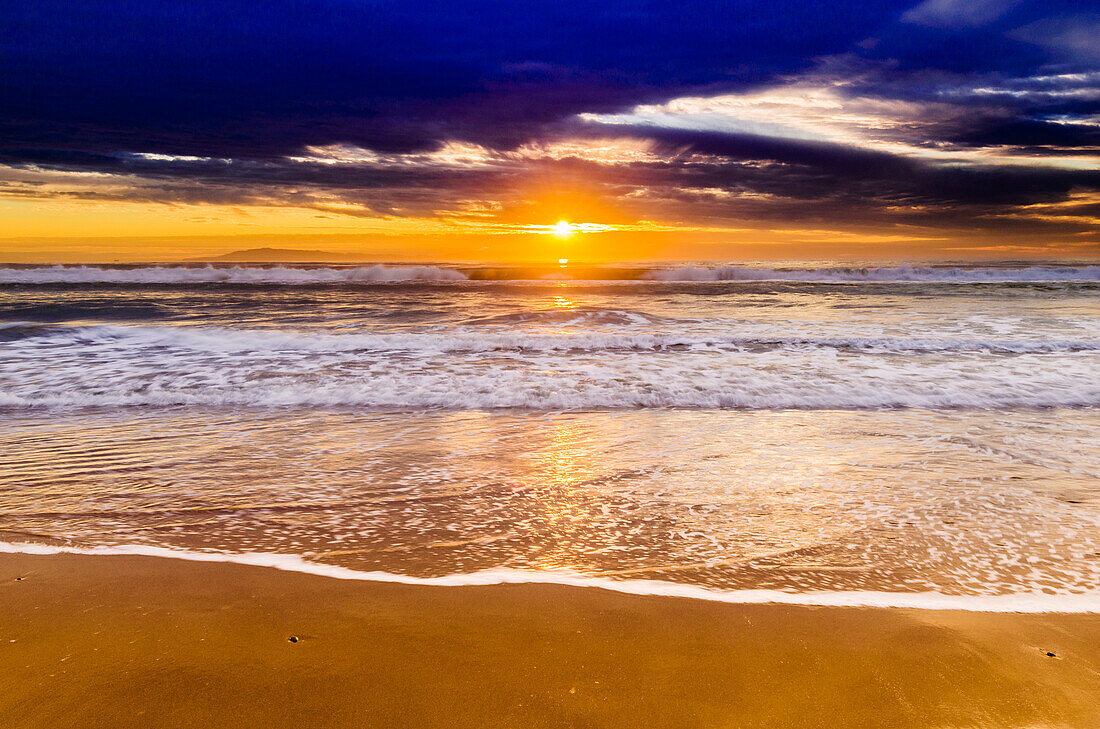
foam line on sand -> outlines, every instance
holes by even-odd
[[[361,571],[341,566],[308,561],[299,556],[280,554],[207,552],[141,545],[89,547],[60,546],[34,543],[0,543],[0,553],[38,555],[139,556],[203,562],[218,562],[270,568],[338,579],[439,587],[484,586],[510,584],[543,584],[595,588],[631,595],[686,598],[733,604],[776,604],[821,607],[895,608],[1000,613],[1052,613],[1077,614],[1100,613],[1100,593],[1069,594],[1021,593],[994,595],[954,595],[932,592],[910,593],[870,591],[831,592],[827,591],[789,592],[774,590],[725,590],[659,580],[618,580],[563,571],[530,571],[498,569],[433,577],[422,577],[377,571]]]

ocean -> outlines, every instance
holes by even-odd
[[[447,265],[303,266],[10,266],[0,269],[0,551],[130,553],[253,563],[349,578],[445,584],[559,582],[720,600],[1046,611],[1100,611],[1100,265],[1052,263],[821,264],[684,264],[531,268]]]

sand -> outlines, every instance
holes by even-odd
[[[255,567],[138,557],[0,555],[0,724],[7,729],[124,727],[478,727],[1041,727],[1100,727],[1100,615],[1016,615],[910,610],[726,605],[688,599],[626,596],[596,589],[538,585],[446,588],[351,582]]]

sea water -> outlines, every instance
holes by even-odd
[[[534,268],[458,266],[92,266],[0,268],[0,546],[6,551],[85,551],[241,561],[339,576],[469,585],[497,581],[556,581],[713,599],[1014,609],[1100,610],[1100,265],[986,262],[978,264],[792,264]]]

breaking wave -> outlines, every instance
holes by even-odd
[[[691,410],[901,410],[905,409],[992,410],[1100,407],[1100,392],[1094,387],[1077,387],[1065,381],[1040,393],[1004,386],[987,391],[976,391],[972,382],[961,382],[936,389],[925,385],[912,391],[869,390],[859,382],[832,384],[822,388],[798,387],[783,390],[766,381],[718,390],[693,391],[683,377],[668,377],[673,381],[663,389],[654,383],[622,384],[602,382],[576,389],[547,377],[501,388],[502,373],[488,373],[475,377],[402,378],[380,382],[328,383],[304,383],[207,388],[140,386],[22,394],[0,391],[0,408],[63,410],[188,407],[269,409],[274,408],[348,408],[367,411],[464,411],[468,410],[558,412],[664,409]]]
[[[723,336],[641,332],[507,332],[479,331],[473,328],[436,332],[346,333],[182,326],[120,326],[105,324],[74,326],[24,322],[0,324],[0,341],[11,342],[38,338],[56,346],[75,345],[105,345],[135,350],[142,347],[189,352],[244,353],[252,355],[299,353],[413,352],[418,353],[572,352],[698,350],[717,350],[753,352],[824,349],[846,352],[912,354],[939,353],[1045,354],[1100,351],[1100,340],[974,339],[903,337]],[[597,321],[639,320],[645,321],[641,314],[607,313]],[[561,323],[586,323],[574,315],[562,317]],[[496,317],[484,321],[496,323]]]
[[[897,282],[994,283],[1033,282],[1100,281],[1100,265],[1071,266],[1039,266],[1020,268],[992,267],[934,267],[900,266],[864,268],[838,267],[796,269],[731,266],[713,268],[691,267],[652,270],[642,275],[644,279],[669,282],[766,281],[885,283]]]
[[[457,270],[432,266],[393,266],[375,265],[369,267],[335,268],[259,267],[215,267],[159,266],[155,267],[117,268],[86,266],[61,266],[26,268],[0,268],[0,284],[196,284],[203,283],[300,285],[309,284],[425,282],[446,282],[465,281],[468,276]]]
[[[40,267],[28,266],[0,268],[0,284],[46,285],[59,284],[181,285],[206,283],[287,285],[475,282],[479,285],[524,281],[545,284],[555,281],[635,283],[686,282],[728,282],[883,283],[929,282],[934,283],[1001,283],[1100,282],[1100,265],[972,266],[921,266],[909,265],[866,267],[835,266],[804,268],[785,268],[745,266],[654,268],[591,267],[561,270],[524,267],[500,267],[496,268],[380,265],[347,267],[241,266],[204,266],[168,265],[141,267],[59,266]]]

